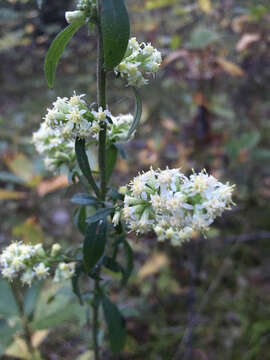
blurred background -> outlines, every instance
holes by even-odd
[[[128,156],[126,160],[120,158],[113,181],[116,187],[124,184],[139,171],[154,167],[182,167],[183,171],[206,169],[221,180],[236,183],[235,200],[237,206],[216,222],[207,239],[198,238],[180,248],[173,248],[166,244],[158,244],[152,235],[131,242],[135,251],[135,270],[127,288],[123,293],[116,285],[112,289],[112,296],[119,304],[127,320],[128,340],[122,356],[112,357],[105,352],[104,359],[191,360],[270,360],[270,244],[270,151],[269,92],[270,84],[269,31],[270,1],[240,0],[126,0],[131,20],[131,34],[141,41],[150,42],[163,53],[163,64],[155,79],[141,91],[143,102],[143,119],[135,138],[125,146]],[[73,1],[0,0],[0,7],[0,215],[1,219],[0,248],[5,247],[12,239],[49,244],[60,242],[65,248],[82,240],[72,223],[73,206],[69,199],[76,189],[68,187],[66,175],[48,173],[31,143],[32,132],[37,130],[46,110],[57,96],[71,96],[75,88],[78,93],[86,93],[90,103],[95,101],[95,32],[88,34],[86,28],[81,29],[67,48],[58,68],[55,88],[49,91],[43,73],[44,56],[53,38],[66,25],[64,12],[76,8]],[[68,286],[59,289],[50,284],[38,284],[27,292],[25,307],[35,338],[35,344],[39,344],[43,359],[91,359],[92,354],[89,350],[90,328],[84,317],[85,309],[77,304]],[[0,359],[30,358],[24,343],[19,335],[18,310],[7,283],[0,279]],[[115,113],[133,110],[132,92],[124,87],[122,81],[110,74],[108,82],[108,102]]]

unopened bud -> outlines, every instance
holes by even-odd
[[[57,243],[56,243],[54,244],[53,245],[51,251],[51,256],[57,256],[59,253],[61,249],[61,245]]]
[[[82,20],[86,17],[85,16],[84,12],[80,10],[75,10],[77,11],[71,11],[65,12],[65,16],[67,23],[71,24],[71,23],[75,21]]]
[[[37,244],[35,247],[35,251],[38,256],[42,257],[46,255],[46,254],[43,248],[42,244]]]
[[[127,187],[125,186],[121,186],[119,189],[119,193],[123,195],[125,195],[127,192]]]
[[[121,213],[120,211],[116,211],[113,217],[112,222],[114,226],[117,226],[119,224]]]

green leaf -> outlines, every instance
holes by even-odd
[[[71,295],[70,290],[72,289],[66,287],[58,290],[57,294],[55,297],[56,290],[55,285],[50,288],[47,288],[46,291],[43,291],[39,299],[37,304],[36,309],[33,320],[30,325],[33,330],[51,329],[66,321],[73,319],[81,320],[80,319],[85,310],[83,307],[81,307],[77,301],[73,301]]]
[[[103,260],[103,266],[114,272],[122,272],[124,271],[122,267],[115,259],[111,257],[105,256]]]
[[[111,70],[120,63],[124,56],[126,51],[130,35],[130,25],[127,10],[125,5],[124,0],[101,0],[101,28],[103,39],[104,53],[104,57],[106,72]]]
[[[99,190],[92,175],[87,155],[86,156],[85,145],[85,141],[84,139],[76,138],[75,145],[75,150],[78,163],[81,170],[83,174],[95,192],[96,196],[99,197]]]
[[[95,266],[100,259],[104,253],[105,246],[106,242],[106,232],[107,224],[106,220],[103,220],[99,222],[92,223],[88,226],[83,246],[83,259],[85,270],[88,272]]]
[[[72,289],[75,295],[77,296],[81,306],[82,304],[83,306],[83,302],[80,289],[79,282],[80,275],[83,273],[83,266],[81,264],[77,264],[76,267],[74,276],[72,278]]]
[[[0,319],[0,356],[2,356],[5,352],[6,348],[9,346],[13,339],[13,337],[17,331],[21,330],[19,324],[15,324],[15,327],[13,324],[13,327],[9,326],[6,320],[2,319]]]
[[[85,206],[82,206],[75,210],[74,215],[74,224],[79,231],[84,235],[85,235],[87,227],[86,218],[86,210]]]
[[[125,345],[126,337],[125,321],[122,315],[115,304],[111,302],[111,301],[105,294],[102,298],[102,304],[104,315],[108,329],[110,346],[113,353],[119,353]]]
[[[24,296],[24,311],[27,316],[30,317],[34,314],[35,308],[41,292],[43,286],[43,282],[41,281],[37,281],[28,289],[27,290]]]
[[[117,160],[118,151],[117,147],[113,144],[112,145],[111,144],[107,150],[106,156],[107,158],[107,162],[106,177],[106,181],[108,182],[111,176]]]
[[[127,241],[125,239],[123,242],[123,247],[125,252],[126,260],[127,258],[126,266],[124,269],[124,273],[122,281],[122,286],[124,286],[127,282],[131,275],[134,267],[133,255],[133,251],[131,247]]]
[[[86,219],[86,222],[89,224],[94,223],[100,220],[105,220],[107,216],[113,213],[114,212],[114,208],[103,208],[98,210],[94,213],[94,214]]]
[[[1,293],[0,300],[0,316],[3,317],[13,317],[18,315],[18,309],[13,295],[10,287],[7,281],[1,278],[0,279],[0,295]]]
[[[97,199],[94,197],[86,193],[77,193],[71,198],[71,202],[76,204],[85,205],[95,205],[97,203]]]
[[[121,157],[125,160],[127,160],[128,157],[126,152],[124,148],[118,143],[116,143],[114,144],[117,149],[118,150]]]
[[[58,34],[52,43],[47,53],[45,60],[44,68],[45,74],[49,87],[53,87],[55,78],[56,68],[58,64],[60,58],[66,46],[71,39],[74,35],[84,23],[85,20],[75,21]]]
[[[134,117],[133,122],[128,133],[127,138],[128,140],[130,137],[136,129],[140,121],[142,113],[142,102],[138,91],[135,87],[131,88],[133,89],[135,96],[135,100],[136,100],[135,104]]]

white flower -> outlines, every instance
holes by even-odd
[[[111,114],[109,110],[107,109],[104,110],[101,106],[100,108],[99,106],[98,111],[92,110],[91,112],[94,117],[96,121],[101,122],[107,121],[106,120],[107,117],[111,117]]]
[[[21,277],[21,280],[24,285],[27,284],[25,285],[31,286],[32,283],[35,277],[35,272],[31,270],[33,269],[29,269],[25,271]]]
[[[44,279],[49,276],[49,269],[50,271],[49,267],[46,267],[44,263],[40,263],[34,267],[35,276],[40,280]]]
[[[160,52],[156,49],[149,43],[147,44],[143,43],[139,44],[135,38],[131,38],[129,41],[128,47],[124,58],[119,65],[115,67],[115,71],[116,75],[120,74],[120,76],[127,79],[128,85],[140,87],[148,83],[148,79],[144,75],[152,75],[157,72],[162,62],[162,58]]]
[[[75,272],[75,264],[74,262],[70,263],[67,263],[61,262],[58,266],[55,272],[54,280],[55,282],[59,282],[65,280],[71,279],[73,276]]]
[[[231,208],[233,187],[228,184],[224,185],[204,170],[198,174],[194,173],[188,178],[178,169],[155,170],[151,169],[147,173],[140,174],[131,181],[125,193],[124,206],[122,211],[123,217],[131,230],[141,233],[151,230],[155,231],[159,241],[163,241],[168,238],[174,246],[181,245],[182,242],[190,239],[196,231],[205,234],[217,216],[222,215],[223,211]]]
[[[13,268],[9,267],[8,267],[1,269],[2,276],[8,280],[11,281],[16,277],[16,272]]]

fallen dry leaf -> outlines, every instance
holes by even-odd
[[[37,187],[36,189],[39,196],[44,196],[49,193],[53,192],[59,189],[64,188],[68,186],[68,179],[66,175],[61,175],[54,178],[47,180],[42,181]]]
[[[15,153],[17,154],[7,155],[4,157],[4,161],[6,165],[10,170],[13,173],[23,180],[24,180],[26,185],[30,187],[34,187],[38,184],[39,184],[41,180],[41,175],[37,174],[34,168],[32,161],[25,156],[24,154],[20,153]]]
[[[232,27],[233,31],[237,33],[241,32],[245,24],[251,20],[251,17],[248,15],[242,15],[235,17],[232,21]]]
[[[235,77],[244,76],[244,72],[241,67],[221,57],[217,57],[216,61],[223,70],[228,73],[232,76]]]
[[[38,348],[40,344],[44,341],[47,336],[49,332],[49,330],[47,329],[45,330],[41,330],[35,331],[33,335],[32,336],[32,343],[35,348]]]
[[[12,229],[12,232],[13,236],[23,239],[24,244],[25,243],[32,244],[42,243],[44,238],[43,232],[41,227],[36,218],[34,217],[30,217],[24,222],[16,226]]]
[[[0,189],[0,200],[17,200],[21,199],[26,198],[27,194],[25,192],[11,191],[3,189]]]
[[[239,52],[243,51],[249,47],[252,43],[257,42],[260,38],[260,34],[256,33],[248,33],[243,35],[236,45],[236,50]]]
[[[198,4],[200,9],[204,12],[206,13],[210,13],[212,10],[212,5],[211,0],[198,0]]]
[[[167,256],[163,253],[156,253],[152,255],[152,256],[142,267],[138,273],[137,278],[140,281],[144,279],[144,278],[148,276],[156,273],[163,267],[169,264],[169,260]]]
[[[148,149],[143,149],[145,150],[140,151],[138,157],[139,160],[141,164],[145,165],[149,165],[147,166],[154,164],[158,159],[158,153],[156,151],[152,151]]]
[[[188,51],[186,50],[177,50],[172,52],[163,60],[162,65],[163,68],[167,66],[171,63],[180,58],[186,58],[188,55]]]
[[[165,120],[164,118],[161,122],[162,125],[166,130],[174,132],[174,131],[177,132],[179,131],[179,127],[175,122],[173,119],[167,118]]]
[[[31,356],[27,347],[27,345],[23,339],[21,337],[17,336],[16,336],[13,342],[7,349],[5,353],[5,355],[21,359],[30,359],[31,357]]]

